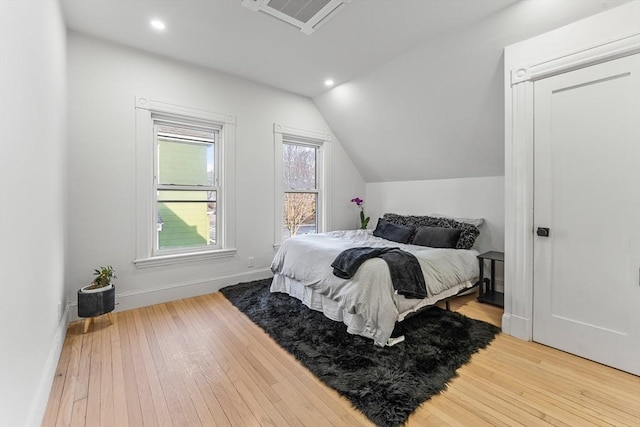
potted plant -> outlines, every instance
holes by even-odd
[[[81,288],[77,293],[78,303],[78,317],[86,318],[84,328],[84,333],[86,333],[89,326],[96,317],[107,313],[110,323],[113,323],[113,319],[110,313],[115,307],[115,287],[111,281],[117,277],[112,266],[101,266],[94,271],[94,279],[90,284]]]
[[[87,293],[103,292],[114,286],[110,280],[117,278],[117,277],[112,266],[100,266],[99,268],[94,270],[94,274],[95,278],[90,284],[80,289],[82,292]]]
[[[355,203],[360,210],[360,229],[367,229],[368,224],[370,220],[370,217],[365,217],[363,205],[364,204],[364,200],[358,197],[351,199],[351,202]]]

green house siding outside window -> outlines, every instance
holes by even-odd
[[[217,215],[217,198],[219,190],[217,186],[216,147],[217,130],[203,129],[172,124],[157,124],[156,129],[157,152],[156,175],[157,209],[157,222],[156,251],[160,252],[196,248],[215,248],[218,244],[216,223]]]

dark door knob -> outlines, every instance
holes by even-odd
[[[536,233],[538,236],[543,237],[549,237],[550,231],[550,229],[545,227],[538,227]]]

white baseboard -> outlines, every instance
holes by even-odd
[[[504,313],[502,317],[502,331],[507,334],[520,339],[527,341],[532,341],[532,319],[523,318],[509,313]]]
[[[508,335],[511,335],[511,315],[507,313],[503,313],[502,318],[501,324],[501,328],[502,332]]]
[[[69,320],[70,304],[67,304],[57,327],[44,368],[40,377],[40,381],[29,412],[26,426],[40,426],[43,420],[57,368],[66,335]]]
[[[204,280],[174,284],[157,288],[138,291],[132,291],[121,293],[116,293],[116,312],[128,310],[200,295],[217,292],[220,288],[242,282],[246,282],[261,279],[272,277],[272,272],[268,267],[247,272]],[[70,321],[80,320],[77,314],[77,302],[70,303]]]

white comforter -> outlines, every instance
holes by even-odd
[[[351,280],[339,278],[332,274],[331,262],[345,249],[356,247],[397,247],[413,254],[418,260],[425,278],[428,296],[432,296],[465,282],[473,283],[478,279],[479,271],[477,258],[478,252],[474,250],[436,249],[427,247],[401,244],[373,236],[369,230],[348,230],[298,236],[284,241],[274,258],[271,268],[274,274],[288,277],[337,302],[341,308],[349,313],[360,315],[365,321],[365,336],[372,337],[377,345],[385,345],[390,337],[399,315],[399,303],[402,298],[405,308],[407,301],[416,306],[421,302],[417,299],[410,300],[396,294],[391,283],[390,275],[386,262],[379,258],[375,258],[365,261]]]

